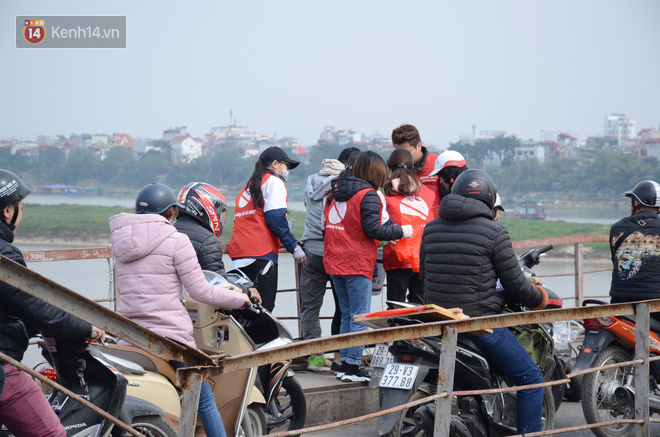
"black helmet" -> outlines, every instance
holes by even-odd
[[[8,206],[25,199],[31,192],[31,191],[15,173],[5,169],[0,169],[0,210],[4,210]]]
[[[151,184],[144,186],[139,192],[136,199],[135,210],[136,214],[160,214],[168,209],[169,207],[178,205],[176,198],[172,190],[166,185],[158,183],[151,183]]]
[[[192,182],[181,189],[177,200],[179,204],[180,211],[195,218],[218,237],[220,236],[224,227],[226,220],[228,208],[225,198],[221,192],[216,188],[209,184],[201,182]]]
[[[497,195],[497,188],[491,177],[485,171],[476,169],[471,169],[463,172],[457,177],[451,189],[451,193],[460,195],[466,197],[477,199],[485,203],[491,209],[494,207]]]
[[[625,196],[636,198],[642,205],[650,207],[660,207],[660,184],[654,181],[649,180],[645,180],[636,184],[633,189],[624,193]]]

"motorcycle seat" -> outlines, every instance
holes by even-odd
[[[108,354],[136,363],[146,370],[158,373],[164,376],[176,387],[177,385],[176,371],[172,365],[168,362],[136,347],[132,346],[113,345],[106,346]]]
[[[650,317],[650,330],[657,333],[660,333],[660,321],[654,318],[655,317]],[[635,315],[627,315],[623,316],[618,316],[621,318],[629,321],[635,324],[636,320],[636,319]]]
[[[481,356],[485,356],[485,354],[480,349],[470,338],[470,336],[464,335],[459,335],[458,338],[457,343],[458,345],[468,349],[481,355]]]

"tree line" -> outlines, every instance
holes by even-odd
[[[243,158],[237,148],[221,144],[212,155],[198,158],[187,164],[172,164],[168,147],[163,147],[160,151],[152,150],[138,157],[130,149],[115,147],[108,150],[105,159],[101,160],[93,150],[73,149],[67,152],[57,147],[46,147],[33,157],[12,153],[7,149],[0,150],[0,167],[9,169],[17,173],[32,185],[62,184],[80,186],[103,186],[107,191],[139,188],[151,182],[161,182],[173,187],[180,187],[191,181],[204,181],[234,192],[246,184],[254,168],[256,158]],[[660,180],[660,167],[656,158],[637,158],[609,145],[599,145],[592,149],[581,149],[576,157],[563,157],[557,154],[549,154],[543,163],[534,158],[515,162],[514,150],[521,142],[514,136],[501,136],[494,139],[477,141],[474,145],[451,143],[450,148],[464,154],[469,168],[485,168],[493,177],[500,191],[510,196],[533,198],[543,194],[560,195],[574,199],[606,198],[617,197],[643,179]],[[308,160],[291,172],[287,183],[292,193],[302,193],[307,176],[318,171],[323,158],[337,158],[341,150],[352,145],[322,144],[309,148]],[[487,166],[488,157],[496,154],[499,158],[500,166]],[[386,160],[390,152],[384,151],[382,155]]]

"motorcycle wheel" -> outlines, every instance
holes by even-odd
[[[279,395],[275,398],[270,400],[266,410],[267,429],[269,434],[275,430],[281,431],[299,429],[304,427],[306,419],[306,402],[303,390],[299,383],[292,377],[287,377],[283,380]]]
[[[262,404],[252,404],[248,406],[245,414],[249,416],[252,434],[252,436],[259,436],[267,434],[267,421],[265,412]]]
[[[555,414],[556,410],[554,402],[554,397],[553,390],[549,387],[545,387],[544,390],[543,406],[542,413],[542,430],[544,431],[554,429],[555,425]]]
[[[177,437],[177,432],[162,416],[140,416],[138,417],[134,417],[131,422],[131,427],[132,427],[146,437]]]
[[[417,409],[425,404],[422,404],[403,410],[399,419],[395,424],[391,431],[382,437],[409,437],[421,435],[424,435],[424,431],[414,423],[413,416]],[[425,391],[417,390],[406,402],[407,403],[429,396]]]
[[[586,421],[591,424],[618,419],[634,419],[634,405],[615,402],[614,395],[614,389],[623,385],[627,376],[632,370],[631,366],[602,370],[584,375],[582,395],[582,406]],[[592,367],[598,367],[608,364],[618,363],[632,360],[633,356],[629,351],[618,345],[611,345],[601,351],[594,361]],[[600,437],[620,437],[629,435],[632,431],[634,424],[626,423],[591,429],[593,433]]]
[[[559,385],[554,385],[551,389],[553,394],[554,400],[555,412],[559,409],[564,396],[565,396],[566,384]],[[559,360],[555,360],[555,369],[551,377],[553,381],[565,379],[566,374],[562,365]]]
[[[576,376],[571,379],[571,382],[566,384],[566,388],[564,394],[564,400],[571,402],[578,402],[582,399],[583,381],[583,376]],[[573,365],[569,365],[566,370],[566,373],[571,373]]]

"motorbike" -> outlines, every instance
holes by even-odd
[[[252,307],[242,310],[227,311],[194,301],[187,301],[186,305],[194,326],[193,336],[197,345],[202,351],[212,354],[221,351],[232,355],[289,344],[293,342],[292,336],[283,324],[264,308],[253,302]],[[306,400],[302,389],[290,367],[292,360],[284,360],[250,370],[253,384],[247,400],[247,412],[250,416],[256,435],[268,433],[278,430],[292,430],[304,427],[306,416]],[[203,270],[208,282],[225,287],[237,286],[244,290],[255,285],[239,268],[226,273],[226,279],[213,272]],[[271,265],[267,264],[259,276],[266,274]]]
[[[633,419],[635,415],[635,400],[634,377],[635,369],[633,365],[597,371],[583,375],[582,384],[582,407],[586,421],[590,424],[619,419]],[[636,327],[634,314],[625,316],[603,317],[584,320],[585,336],[582,345],[578,347],[579,353],[573,371],[578,371],[593,367],[600,367],[604,365],[634,360]],[[660,414],[660,388],[657,383],[660,379],[660,365],[657,361],[650,364],[649,387],[649,407],[652,414]],[[634,424],[619,424],[605,427],[593,428],[592,432],[600,437],[619,437],[632,434]],[[660,355],[660,321],[650,317],[649,352],[651,357]],[[606,302],[595,299],[585,299],[582,306],[607,304]]]
[[[380,408],[383,410],[435,394],[437,387],[439,358],[442,337],[436,336],[391,342],[387,348],[382,345],[377,346],[374,354],[371,384],[380,388]],[[467,396],[454,396],[452,400],[450,433],[451,437],[480,437],[515,434],[517,426],[516,411],[516,392]],[[509,383],[492,369],[483,354],[467,335],[458,335],[453,391],[482,390],[508,387]],[[379,417],[377,428],[378,434],[389,436],[433,435],[435,412],[435,403],[431,402]],[[533,328],[534,341],[540,343],[545,353],[534,357],[542,370],[545,381],[565,378],[563,363],[552,354],[553,346],[550,325],[528,325]],[[563,396],[563,385],[556,389],[545,387],[543,397],[543,430],[554,428],[556,409]],[[520,256],[519,265],[530,281],[534,281],[531,267],[539,263],[542,254],[553,248],[548,246],[538,250],[531,250]],[[423,322],[398,316],[387,319],[390,326],[408,325]],[[555,293],[544,287],[554,307],[561,307],[561,301]],[[400,379],[398,384],[392,384],[393,379],[389,376],[395,368],[407,376]],[[526,311],[524,307],[507,302],[508,307],[514,311]]]
[[[124,374],[130,371],[136,374],[145,373],[143,369],[131,363],[115,362],[101,351],[99,345],[81,340],[73,340],[66,338],[44,336],[38,343],[47,362],[39,365],[38,370],[44,375],[121,420],[146,436],[157,437],[174,437],[178,434],[164,416],[165,412],[156,405],[138,397],[131,396],[126,390],[129,383]],[[63,425],[68,437],[87,437],[124,436],[129,434],[72,399],[64,393],[56,390],[51,390],[47,393],[49,402]],[[11,434],[0,432],[3,437]]]

